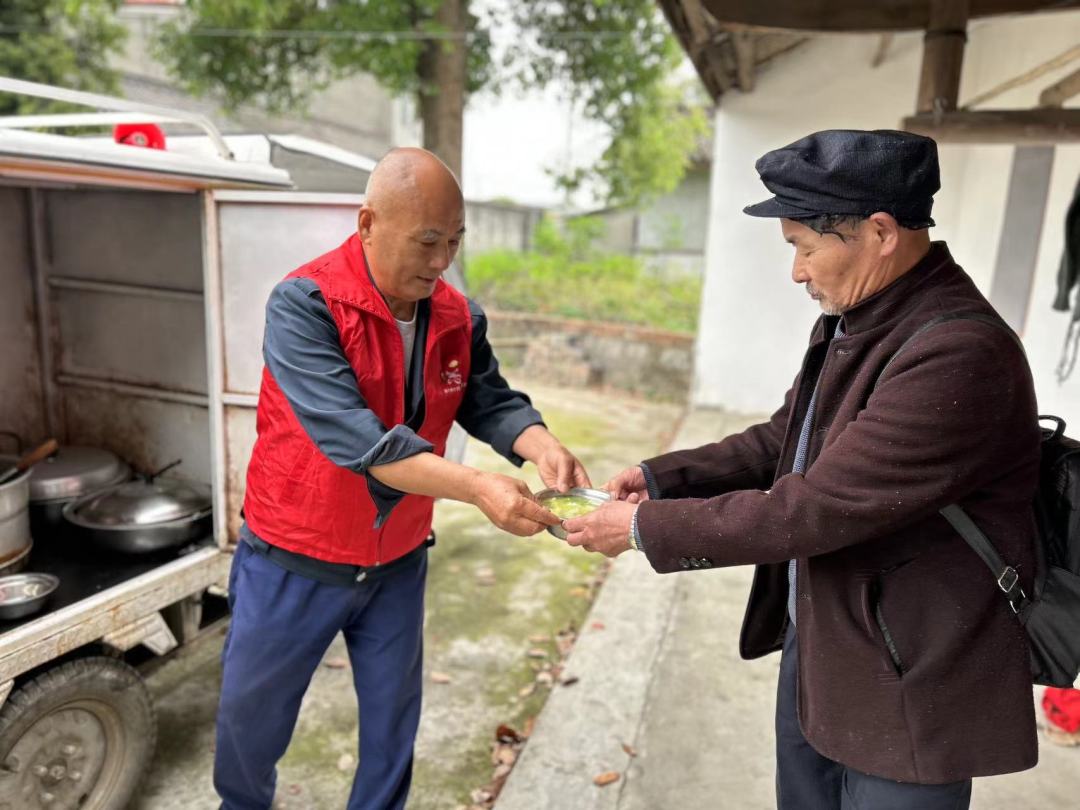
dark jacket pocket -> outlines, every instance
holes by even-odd
[[[902,676],[905,671],[905,666],[897,646],[896,641],[888,626],[881,603],[881,584],[880,579],[876,579],[871,582],[869,594],[871,612],[893,665],[898,675]]]

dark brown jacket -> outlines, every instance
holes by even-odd
[[[1031,503],[1036,483],[1039,443],[1033,386],[1026,358],[1007,332],[986,322],[951,320],[917,337],[882,374],[891,356],[918,328],[942,313],[995,313],[942,243],[937,243],[913,270],[843,315],[846,336],[830,342],[837,318],[821,317],[813,332],[801,372],[782,406],[769,421],[716,443],[647,460],[663,499],[642,503],[638,522],[647,555],[656,571],[757,564],[740,643],[743,657],[755,658],[780,648],[787,624],[787,560],[798,559],[799,716],[804,735],[819,753],[855,769],[889,779],[930,784],[1027,769],[1038,759],[1027,645],[1023,631],[985,565],[937,512],[958,501],[1021,574],[1024,589],[1030,594],[1035,532]],[[791,473],[799,431],[820,369],[820,383],[805,475]],[[894,642],[898,665],[886,644],[886,633]]]

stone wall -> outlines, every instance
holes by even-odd
[[[488,311],[489,335],[494,349],[503,366],[525,378],[546,384],[576,387],[611,388],[655,399],[682,402],[687,398],[693,371],[694,335],[613,323],[595,322],[532,314]]]

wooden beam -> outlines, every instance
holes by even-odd
[[[713,101],[717,102],[730,84],[716,58],[715,40],[718,30],[700,4],[700,0],[658,0],[660,5],[672,28],[692,62],[702,82]]]
[[[941,114],[927,113],[906,118],[902,123],[902,129],[931,137],[940,143],[958,143],[1043,145],[1080,142],[1080,109],[1035,109],[1022,110],[953,111]]]
[[[1041,91],[1038,104],[1042,107],[1060,107],[1067,101],[1080,93],[1080,68]]]
[[[1076,45],[1027,71],[1004,82],[976,96],[963,105],[962,109],[969,110],[986,101],[996,97],[1010,90],[1031,82],[1047,74],[1080,58],[1080,45]],[[1054,105],[1040,105],[1044,106],[1056,106]]]
[[[752,92],[754,85],[755,61],[755,36],[747,32],[734,32],[730,34],[735,56],[737,82],[740,90],[746,93]]]
[[[809,31],[878,32],[926,29],[930,20],[928,0],[680,0],[684,2],[702,3],[719,23],[736,23],[767,28]],[[1080,5],[1074,0],[971,0],[970,19],[996,15],[1033,13],[1065,10]]]
[[[917,113],[946,112],[956,109],[970,7],[970,0],[931,0],[929,24],[924,39],[923,59],[916,108]]]

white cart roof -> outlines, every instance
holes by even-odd
[[[0,178],[182,191],[211,188],[288,189],[293,185],[287,171],[262,163],[236,161],[214,124],[201,115],[98,95],[0,77],[0,91],[80,104],[95,108],[99,112],[67,114],[0,117]],[[85,138],[31,131],[27,128],[99,126],[133,122],[186,124],[202,129],[215,148],[201,154],[182,153],[119,144],[100,138]]]

